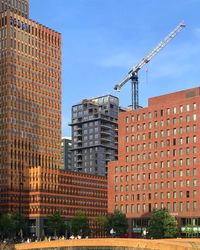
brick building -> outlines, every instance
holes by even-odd
[[[46,226],[45,222],[48,216],[50,216],[56,211],[58,211],[64,219],[69,221],[75,216],[78,211],[84,212],[89,219],[90,226],[93,233],[94,233],[95,225],[93,219],[98,216],[107,214],[107,181],[106,177],[63,170],[58,170],[58,189],[53,191],[41,187],[30,192],[29,197],[29,216],[29,231],[31,235],[35,234],[39,237],[43,237],[46,233]],[[44,169],[39,167],[32,170],[31,177],[31,181],[32,185],[36,185],[37,181],[36,176],[38,176],[38,180],[41,181],[48,177]]]
[[[0,11],[1,13],[9,9],[13,12],[25,17],[28,18],[29,14],[29,0],[0,0]]]
[[[18,212],[25,215],[29,220],[30,234],[36,234],[39,238],[45,234],[45,219],[56,211],[60,211],[62,216],[69,219],[74,216],[77,210],[81,208],[91,219],[98,214],[105,214],[107,210],[107,183],[105,178],[69,172],[60,170],[62,165],[61,128],[61,34],[34,21],[28,19],[28,0],[0,0],[0,78],[0,102],[1,106],[0,113],[0,212]]]
[[[0,162],[0,181],[1,195],[5,201],[0,208],[10,211],[16,209],[15,200],[19,200],[18,207],[19,211],[29,213],[31,208],[22,206],[24,199],[27,200],[27,194],[38,188],[46,189],[49,191],[54,191],[58,189],[58,170],[61,163],[61,148],[60,144],[61,136],[61,34],[50,29],[36,22],[30,20],[21,15],[21,8],[18,12],[18,4],[15,11],[8,9],[0,14],[1,45],[0,72],[1,81],[0,90],[1,112],[0,145],[1,149]],[[46,174],[47,178],[44,178],[33,185],[30,177],[36,167],[41,167]],[[37,180],[39,176],[34,176]]]
[[[171,214],[177,217],[179,225],[180,233],[184,233],[185,227],[188,223],[193,225],[196,233],[200,232],[200,204],[199,197],[200,171],[198,165],[200,164],[198,154],[200,151],[200,117],[199,113],[200,105],[200,89],[199,87],[148,99],[148,107],[122,113],[119,114],[118,128],[119,132],[118,136],[119,140],[118,149],[119,155],[118,161],[109,163],[108,170],[108,212],[112,212],[116,208],[124,212],[129,220],[130,231],[140,234],[143,228],[147,227],[149,216],[154,208],[167,208]]]

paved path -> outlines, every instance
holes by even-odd
[[[115,239],[106,238],[104,239],[92,239],[70,240],[64,240],[48,241],[29,243],[25,243],[16,245],[16,250],[39,249],[51,248],[58,249],[61,247],[75,247],[100,246],[103,248],[103,246],[118,247],[125,247],[131,250],[132,249],[143,249],[148,248],[146,249],[163,250],[193,250],[200,249],[200,239],[168,239],[158,240],[130,239],[119,239],[115,238]]]

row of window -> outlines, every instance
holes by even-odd
[[[185,131],[185,133],[196,132],[197,128],[195,123],[193,126],[191,126],[187,125],[187,126],[183,128],[183,127],[176,128],[170,129],[168,129],[164,132],[161,128],[160,132],[160,136],[163,137],[164,135],[169,136],[171,135],[169,134],[173,134],[175,135],[179,133],[179,134],[183,134]],[[148,124],[148,127],[146,125],[146,123],[141,124],[143,125],[137,124],[137,126],[131,125],[130,130],[132,131],[129,131],[129,127],[127,125],[126,128],[126,133],[131,132],[133,133],[137,131],[138,133],[141,129],[142,126],[142,131],[146,131],[147,127],[148,129],[151,129],[152,128],[152,124],[150,121]],[[158,128],[158,124],[157,120],[154,124],[154,128],[156,129]],[[148,135],[149,139],[152,139],[152,136],[150,135],[153,135],[152,132],[149,132]],[[173,121],[173,125],[176,125],[176,118],[174,118]],[[169,118],[166,122],[167,125],[170,125],[170,121]],[[186,119],[189,123],[190,120],[190,117],[189,115]],[[193,121],[196,121],[196,113],[194,117],[193,116]],[[164,122],[162,121],[160,122],[163,122],[162,127],[164,126]],[[182,121],[182,119],[179,120]],[[158,133],[159,132],[155,131],[156,132]]]
[[[186,179],[188,180],[171,181],[163,182],[157,183],[159,182],[151,183],[141,183],[128,185],[122,186],[124,185],[116,185],[115,188],[115,192],[122,192],[126,191],[127,192],[132,191],[151,190],[155,190],[167,188],[169,189],[171,188],[175,188],[192,187],[197,187],[197,179],[192,179],[194,180]]]
[[[193,203],[192,203],[188,201],[186,202],[167,202],[166,205],[162,202],[160,205],[160,208],[164,208],[165,207],[167,208],[169,212],[182,212],[187,211],[185,212],[197,211],[197,201],[193,201]],[[153,203],[155,204],[147,204],[149,205],[143,204],[138,204],[124,205],[122,204],[118,206],[119,205],[115,205],[115,209],[119,209],[121,212],[126,213],[139,213],[137,214],[148,212],[152,212],[152,210],[153,208],[158,209],[159,207],[157,203]]]
[[[182,191],[176,192],[178,191],[164,192],[166,193],[162,192],[158,193],[159,192],[151,193],[145,194],[147,193],[139,194],[131,194],[131,197],[129,196],[128,194],[124,195],[115,195],[115,202],[118,202],[120,199],[121,203],[122,201],[126,201],[128,202],[130,198],[131,198],[131,201],[139,201],[154,200],[168,198],[166,199],[174,198],[172,199],[181,198],[179,199],[187,198],[191,198],[193,197],[194,199],[197,198],[197,191],[195,190],[192,192],[188,190],[184,192]]]
[[[127,143],[129,143],[129,138],[130,140],[130,142],[141,141],[139,140],[145,141],[147,140],[158,139],[159,137],[164,138],[167,136],[168,138],[170,135],[170,130],[165,130],[167,131],[161,130],[160,133],[157,131],[153,132],[155,133],[150,132],[142,134],[133,135],[129,136],[126,136],[125,141]],[[187,136],[185,138],[185,143],[188,144],[191,137]],[[178,134],[177,132],[177,128],[173,128],[173,132],[172,135],[174,135],[174,136]],[[179,134],[182,135],[183,133],[183,127],[179,128]],[[196,136],[194,134],[193,139],[194,140],[196,140]],[[183,139],[181,136],[180,140],[183,144]],[[195,127],[195,132],[196,130],[196,125],[194,125]],[[150,141],[149,145],[152,145]],[[172,144],[175,145],[177,144]]]
[[[130,179],[131,181],[138,180],[136,181],[145,180],[150,180],[155,179],[155,180],[159,179],[170,178],[172,177],[175,178],[179,176],[179,177],[190,176],[196,176],[197,174],[197,169],[195,168],[191,169],[186,169],[185,171],[181,170],[177,171],[177,170],[163,172],[162,170],[159,174],[158,172],[152,173],[153,172],[148,173],[144,172],[146,173],[131,174],[131,176],[128,175],[124,176],[115,176],[115,183],[122,182],[127,181],[125,182],[129,182]]]
[[[128,124],[130,118],[130,122],[145,120],[146,118],[151,119],[152,117],[157,118],[159,116],[161,117],[165,115],[178,114],[176,113],[190,112],[192,110],[196,110],[197,108],[196,102],[192,104],[180,105],[178,109],[178,107],[168,108],[164,109],[166,110],[161,109],[160,111],[148,112],[148,114],[145,113],[141,114],[133,115],[130,117],[127,116],[126,119],[126,123]]]
[[[172,151],[173,153],[173,155],[170,154],[170,150],[165,151],[167,152],[161,151],[159,153],[155,151],[153,155],[150,151],[146,157],[146,154],[141,155],[139,154],[135,155],[131,155],[131,157],[127,156],[125,158],[126,163],[131,162],[144,160],[142,161],[145,161],[147,157],[149,160],[154,158],[155,159],[169,157],[173,156],[174,158],[176,155],[176,151]],[[190,166],[191,162],[194,165],[196,165],[197,159],[196,157],[191,158],[193,159],[187,158],[185,160],[181,159],[175,159],[171,160],[171,164],[170,162],[169,160],[165,162],[163,161],[160,162],[160,167],[163,168],[166,166],[168,169],[172,164],[173,167],[182,166],[187,165],[185,166]],[[154,167],[156,168],[158,167],[158,163],[156,162],[154,162]],[[150,169],[152,168],[152,164],[150,163],[148,163],[148,168]]]

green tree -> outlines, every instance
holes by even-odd
[[[4,213],[0,214],[0,235],[1,239],[8,238],[10,238],[12,234],[13,230],[13,226],[11,218],[11,215],[9,214]]]
[[[85,236],[89,236],[90,234],[90,229],[88,217],[81,211],[80,211],[78,212],[77,212],[75,217],[73,218],[71,223],[72,227],[72,232],[74,235],[75,236],[79,235],[84,237]]]
[[[12,222],[12,228],[15,235],[16,236],[18,236],[23,237],[24,233],[28,230],[25,229],[27,229],[27,225],[26,220],[24,216],[18,213],[13,213],[10,218]]]
[[[96,233],[99,234],[106,234],[107,232],[108,218],[105,216],[101,215],[97,217],[94,219],[94,221],[96,224]]]
[[[55,212],[53,215],[48,218],[46,223],[47,229],[49,232],[54,234],[54,236],[59,236],[65,231],[66,227],[66,225],[64,221],[59,212]]]
[[[192,224],[187,224],[185,228],[186,237],[190,238],[193,237],[194,233],[194,228]]]
[[[109,233],[111,229],[113,229],[115,233],[116,236],[118,236],[122,235],[127,232],[128,228],[128,221],[125,215],[121,212],[117,210],[115,210],[113,214],[109,215],[108,218],[107,230]]]
[[[177,226],[177,222],[175,218],[169,214],[168,210],[165,208],[161,208],[163,209],[154,209],[151,217],[149,223],[149,229],[148,227],[149,236],[156,239],[163,238],[172,238],[177,236],[177,232],[178,230]]]

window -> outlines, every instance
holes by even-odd
[[[189,112],[190,110],[190,105],[188,103],[186,106],[186,111]]]
[[[173,114],[176,114],[177,112],[177,110],[175,106],[173,109]]]
[[[193,110],[196,110],[196,103],[193,103]]]
[[[183,202],[180,202],[179,207],[180,212],[184,211],[183,210]]]
[[[169,125],[170,125],[170,119],[167,119],[166,124]]]
[[[188,114],[186,117],[186,122],[189,122],[190,120],[190,116]]]
[[[173,202],[173,212],[176,212],[177,210],[177,203],[175,202]]]
[[[166,135],[169,136],[170,136],[170,132],[169,128],[166,132]]]
[[[186,211],[190,211],[190,202],[186,202]]]
[[[166,112],[168,116],[169,114],[170,116],[170,108],[167,108]]]
[[[195,200],[193,203],[193,211],[196,211],[197,209],[197,202]]]
[[[137,213],[140,213],[140,204],[137,204]]]
[[[148,128],[151,129],[152,127],[152,123],[150,121],[148,124]]]
[[[197,118],[196,114],[193,114],[193,121],[196,121],[197,119]]]
[[[179,108],[180,113],[184,112],[183,111],[183,106],[181,104]]]

